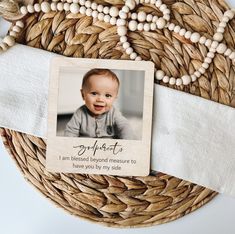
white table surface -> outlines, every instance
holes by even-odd
[[[219,195],[203,207],[184,217],[172,222],[165,224],[151,227],[143,228],[121,229],[104,227],[81,219],[68,214],[50,202],[31,185],[25,180],[17,168],[15,164],[6,151],[0,140],[0,234],[76,234],[81,233],[94,234],[92,233],[107,234],[111,232],[114,234],[124,233],[133,234],[141,234],[145,233],[152,234],[170,234],[174,233],[187,234],[222,234],[233,234],[235,231],[235,224],[234,220],[235,214],[235,198],[228,197],[223,195]],[[228,0],[231,6],[235,6],[235,0]]]

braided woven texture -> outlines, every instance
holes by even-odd
[[[148,226],[168,222],[183,216],[200,207],[214,197],[216,193],[210,190],[174,177],[160,173],[144,177],[126,177],[93,175],[50,173],[45,170],[45,154],[46,142],[39,138],[6,129],[1,129],[1,134],[5,145],[27,180],[31,182],[45,196],[70,213],[84,218],[110,226],[121,227],[132,226]],[[25,17],[26,28],[18,38],[18,42],[71,57],[99,58],[112,59],[130,59],[120,44],[116,26],[111,25],[80,14],[68,14],[64,12],[56,12],[31,14]],[[198,43],[194,44],[190,41],[167,29],[150,32],[128,32],[128,40],[139,55],[145,60],[150,60],[154,62],[157,68],[162,70],[170,77],[177,77],[187,74],[192,74],[202,63],[208,51],[207,47]],[[223,13],[229,8],[225,2],[216,0],[186,0],[182,1],[164,0],[171,11],[171,22],[191,31],[196,31],[208,38],[212,39]],[[177,89],[218,102],[235,107],[235,66],[230,59],[217,53],[208,70],[195,82],[190,85],[181,87],[168,85],[169,87]],[[225,30],[223,42],[230,48],[235,48],[235,20],[233,19],[228,25]],[[160,16],[160,12],[155,8],[147,4],[143,4],[138,7],[137,12],[141,10],[151,14]],[[120,6],[124,5],[121,0],[95,1],[103,4]]]

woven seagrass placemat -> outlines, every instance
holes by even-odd
[[[193,211],[212,199],[217,193],[200,186],[165,174],[159,173],[145,177],[128,177],[96,175],[50,173],[45,170],[45,155],[46,143],[43,139],[7,129],[0,129],[3,141],[10,154],[19,167],[26,179],[32,183],[38,190],[55,203],[70,213],[84,218],[110,226],[120,227],[131,226],[148,226],[172,221]],[[116,59],[130,59],[120,45],[116,27],[104,22],[94,20],[90,17],[79,14],[67,14],[63,11],[45,14],[39,13],[27,15],[24,19],[26,25],[25,29],[18,38],[18,42],[67,56],[74,57]],[[167,29],[150,32],[128,32],[128,39],[137,53],[145,60],[152,60],[158,69],[162,69],[167,75],[176,77],[185,74],[191,73],[200,66],[208,50],[205,45],[192,42]],[[195,82],[187,86],[181,86],[169,85],[169,87],[183,91],[231,106],[235,106],[235,66],[230,59],[221,54],[216,54],[208,70]],[[171,12],[171,22],[179,25],[190,31],[196,31],[208,38],[212,38],[224,12],[229,8],[224,1],[217,1],[207,0],[203,1],[187,0],[181,1],[165,0],[164,2],[169,8]],[[225,29],[223,42],[230,48],[234,48],[235,42],[235,21],[231,20]],[[159,11],[148,4],[141,4],[137,11],[139,10],[158,15]],[[100,0],[96,3],[111,5],[122,6],[124,1],[118,0]],[[163,82],[154,81],[164,85]]]

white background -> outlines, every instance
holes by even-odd
[[[223,195],[219,195],[203,207],[184,217],[172,222],[166,224],[144,228],[120,229],[104,227],[100,225],[94,224],[68,214],[48,201],[44,196],[37,192],[34,187],[27,183],[4,148],[2,142],[0,142],[0,234],[76,234],[85,232],[89,234],[97,233],[102,234],[118,234],[124,232],[130,234],[141,234],[145,233],[152,234],[170,234],[174,233],[187,234],[222,234],[233,234],[235,231],[235,224],[234,220],[235,214],[235,198],[227,197]],[[235,6],[235,0],[229,0],[232,6]],[[0,28],[2,22],[0,20]]]

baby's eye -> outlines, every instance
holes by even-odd
[[[109,94],[104,95],[108,98],[111,98],[113,96]]]
[[[90,93],[94,96],[97,95],[97,92],[92,92]]]

